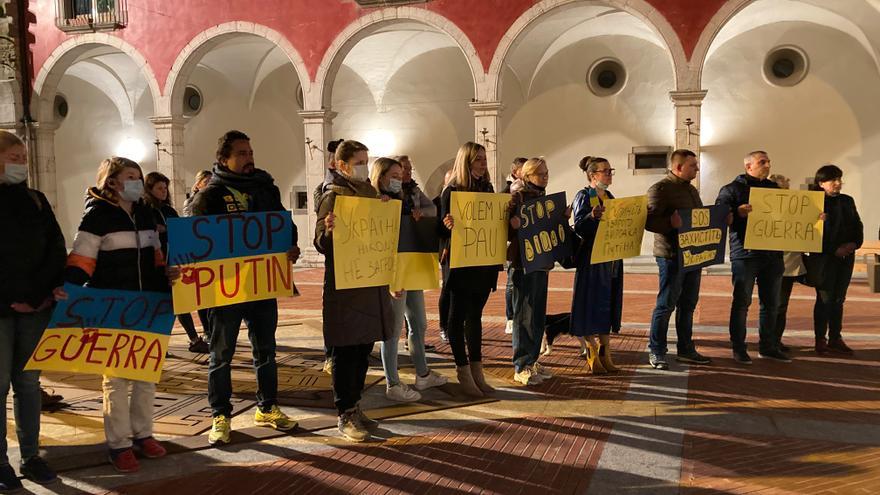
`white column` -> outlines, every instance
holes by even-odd
[[[158,142],[157,167],[158,171],[170,179],[170,192],[173,203],[177,209],[182,207],[187,189],[184,179],[183,169],[184,141],[184,119],[178,117],[164,116],[157,116],[149,118],[156,130],[156,138]]]
[[[323,262],[323,256],[319,254],[313,245],[314,229],[317,219],[313,192],[324,179],[326,171],[326,144],[331,135],[332,120],[338,114],[326,109],[319,110],[303,110],[298,113],[303,119],[305,141],[302,145],[306,147],[305,159],[306,171],[306,184],[308,199],[308,216],[307,227],[304,232],[299,233],[299,244],[302,251],[302,263],[307,266],[321,266]]]
[[[29,151],[36,155],[36,176],[32,183],[33,187],[38,189],[45,194],[50,203],[55,211],[58,208],[57,199],[56,165],[54,143],[55,134],[58,127],[56,123],[52,122],[48,123],[33,123],[35,140]]]
[[[707,93],[706,89],[698,91],[670,91],[670,96],[675,108],[675,149],[688,149],[694,152],[699,159],[701,148],[700,144],[701,120],[701,104]],[[692,183],[699,189],[699,175]]]
[[[501,113],[504,105],[500,102],[472,102],[469,107],[474,111],[475,125],[475,142],[484,146],[486,149],[488,165],[488,169],[496,191],[500,191],[499,185],[504,183],[504,177],[499,175],[498,163],[500,146],[500,137],[498,133],[501,126]]]

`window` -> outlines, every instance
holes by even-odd
[[[673,151],[673,147],[663,146],[645,146],[643,147],[634,147],[629,155],[628,165],[628,169],[632,170],[633,175],[665,174],[667,170],[669,157]]]
[[[425,3],[430,0],[355,0],[357,4],[363,7],[377,7],[394,6],[406,4]]]
[[[126,0],[55,0],[56,8],[56,26],[63,31],[88,31],[111,30],[123,27],[127,24],[127,9]]]
[[[775,48],[769,52],[765,59],[763,67],[763,74],[766,81],[773,85],[783,87],[790,87],[795,85],[802,81],[809,71],[809,61],[805,52],[797,47],[788,45]]]

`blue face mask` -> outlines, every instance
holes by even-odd
[[[15,184],[19,184],[27,180],[28,174],[28,169],[27,165],[21,164],[7,163],[5,167],[5,172],[0,177],[0,182],[12,185]]]
[[[402,181],[397,179],[390,179],[388,187],[388,191],[394,193],[399,193],[402,189]]]
[[[144,190],[144,183],[138,179],[136,180],[126,180],[124,183],[124,190],[119,194],[124,201],[135,202],[143,196]]]

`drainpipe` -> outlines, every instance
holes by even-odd
[[[30,187],[39,188],[39,177],[37,171],[37,163],[35,155],[36,149],[34,138],[34,120],[31,114],[32,77],[28,33],[28,14],[29,0],[16,0],[17,15],[16,24],[18,39],[18,52],[19,84],[21,93],[22,111],[22,117],[20,121],[24,129],[24,141],[28,150],[28,162]]]

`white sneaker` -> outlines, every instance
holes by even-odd
[[[524,385],[529,386],[539,385],[543,382],[539,375],[537,375],[533,372],[532,368],[526,368],[519,372],[516,372],[514,376],[515,381]]]
[[[402,402],[413,402],[421,399],[421,394],[418,392],[409,388],[406,384],[402,383],[386,388],[386,398],[393,401]]]
[[[326,358],[324,363],[323,366],[322,371],[327,374],[332,376],[332,358]]]
[[[513,332],[513,321],[508,319],[506,323],[505,334],[512,334]]]
[[[431,371],[429,371],[427,376],[423,377],[417,375],[414,387],[417,390],[422,391],[429,388],[441,386],[446,384],[449,380],[444,376]]]
[[[553,374],[549,370],[539,363],[535,362],[532,367],[533,373],[539,376],[542,380],[547,380],[553,378]]]
[[[540,354],[544,356],[550,356],[553,350],[552,345],[547,345],[541,350]]]

